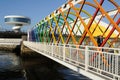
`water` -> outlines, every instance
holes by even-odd
[[[34,53],[34,55],[27,55],[23,57],[22,58],[16,55],[15,54],[15,53],[0,51],[0,80],[89,80],[91,79],[87,78],[86,77],[76,73],[76,72],[73,71],[49,59],[37,53]]]
[[[13,53],[8,52],[0,51],[0,80],[26,80],[26,78],[24,74],[24,69],[22,67],[20,58]]]

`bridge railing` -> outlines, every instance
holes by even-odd
[[[116,79],[119,79],[120,75],[120,49],[110,48],[112,49],[108,48],[104,48],[92,47],[88,47],[88,51],[87,51],[89,54],[89,65],[88,66],[90,71],[94,72],[98,74],[101,74],[108,77]]]
[[[68,45],[62,44],[63,45],[59,44],[50,44],[35,42],[24,42],[24,45],[28,46],[30,48],[38,51],[53,57],[70,64],[80,68],[86,71],[88,71],[98,75],[101,75],[107,78],[112,79],[120,80],[120,49],[116,48],[105,48],[101,47],[85,46],[74,45],[66,44]]]

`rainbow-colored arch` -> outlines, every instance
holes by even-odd
[[[100,2],[99,2],[96,0],[90,1],[92,0],[72,0],[63,5],[60,8],[53,12],[48,16],[44,19],[42,20],[38,23],[29,31],[29,36],[30,34],[29,40],[40,42],[65,44],[69,44],[84,45],[89,45],[98,46],[98,44],[96,38],[98,35],[102,35],[104,38],[103,43],[102,41],[101,47],[105,46],[107,47],[117,47],[117,45],[115,44],[119,43],[120,33],[120,2],[117,2],[117,0],[100,0]],[[104,6],[108,3],[110,4],[108,5],[113,7],[108,7]],[[108,42],[110,43],[107,43]],[[114,46],[113,45],[114,43]]]

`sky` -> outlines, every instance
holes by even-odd
[[[12,30],[12,26],[5,24],[4,20],[4,16],[11,15],[17,15],[26,16],[30,18],[31,20],[31,25],[27,26],[25,26],[21,29],[24,31],[28,31],[26,30],[32,27],[37,24],[37,23],[43,19],[51,13],[57,9],[63,4],[67,2],[69,0],[0,0],[0,30],[2,26],[2,29],[11,30]],[[104,4],[103,5],[105,9],[106,7],[106,10],[111,9],[112,9],[112,6],[107,6],[110,4],[106,3]],[[117,4],[120,4],[120,0],[116,0],[115,1],[119,3]],[[107,0],[104,1],[107,2]],[[94,0],[89,0],[92,1]],[[89,11],[90,13],[90,8]]]
[[[30,18],[31,20],[31,25],[27,26],[25,26],[21,29],[24,31],[28,30],[27,29],[32,27],[41,20],[55,10],[67,1],[68,0],[0,0],[0,29],[12,30],[12,26],[8,25],[4,23],[4,16],[11,15],[17,15],[26,16]]]

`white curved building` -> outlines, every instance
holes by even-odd
[[[8,15],[10,16],[5,16],[4,19],[5,19],[5,23],[9,25],[12,25],[14,27],[12,29],[17,32],[20,31],[20,28],[25,25],[29,25],[31,22],[30,18],[24,16],[12,15]]]

